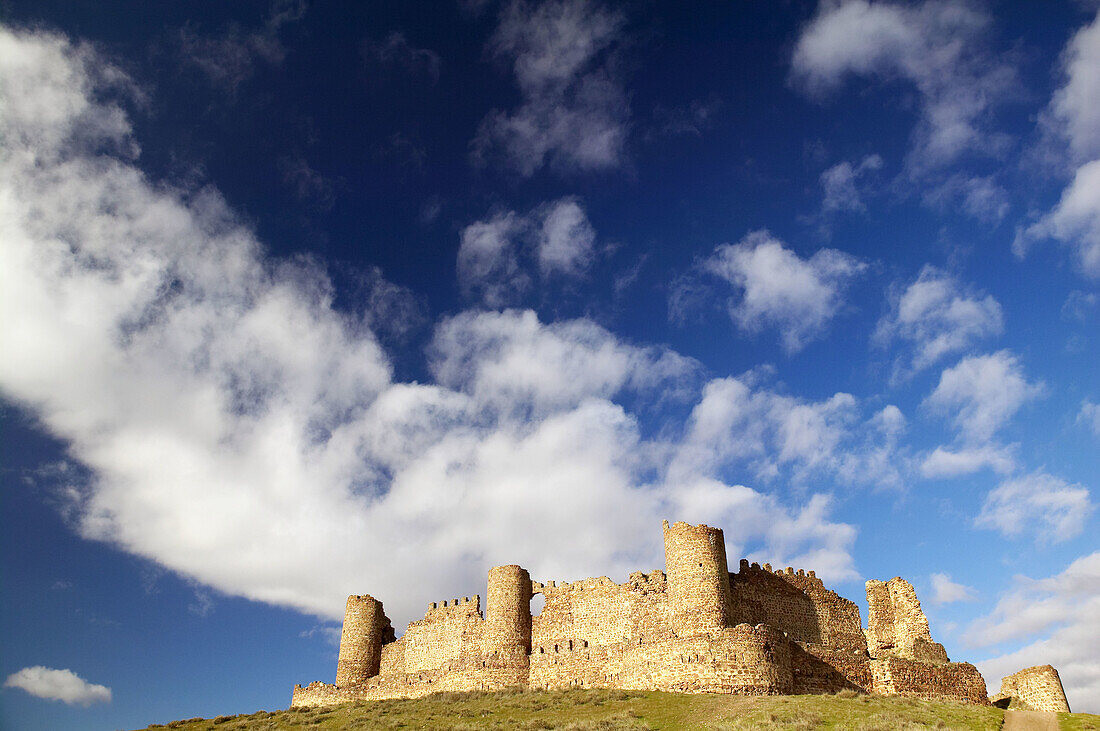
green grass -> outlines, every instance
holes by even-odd
[[[995,730],[1001,727],[1004,712],[1000,709],[905,698],[858,695],[846,692],[835,696],[791,696],[753,697],[602,690],[516,691],[499,692],[442,693],[420,698],[355,703],[325,708],[295,708],[291,710],[178,721],[149,729],[173,728],[188,731],[215,731],[279,729],[565,729],[575,730],[702,729],[729,731],[745,729],[853,729],[887,731],[921,729]],[[1081,714],[1060,714],[1061,729],[1100,729],[1100,716]]]

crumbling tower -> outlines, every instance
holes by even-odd
[[[875,658],[892,656],[932,663],[948,663],[948,657],[943,646],[932,640],[928,623],[912,585],[900,577],[896,577],[886,582],[871,580],[866,582],[868,606],[868,620],[866,633],[870,655]]]
[[[679,521],[670,527],[668,521],[664,521],[664,545],[672,629],[679,637],[688,637],[715,631],[730,625],[731,595],[723,531],[703,525],[694,526]]]
[[[368,595],[350,595],[347,600],[338,658],[337,672],[335,684],[340,687],[358,684],[379,673],[382,644],[387,640],[392,640],[394,634],[388,618],[384,615],[382,603]]]
[[[528,571],[517,565],[504,565],[489,570],[487,587],[486,650],[497,655],[501,661],[524,661],[531,650],[532,622],[530,607],[532,595],[532,583]]]

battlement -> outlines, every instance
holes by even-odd
[[[484,614],[480,594],[430,603],[423,619],[411,622],[398,640],[379,601],[366,594],[348,597],[335,685],[317,682],[293,688],[295,705],[328,705],[356,700],[420,696],[442,691],[492,690],[512,687],[559,688],[581,687],[753,694],[869,692],[985,702],[985,682],[971,664],[949,662],[941,646],[933,642],[912,586],[900,578],[867,584],[871,612],[864,630],[857,605],[827,588],[813,570],[782,568],[741,559],[736,574],[728,570],[723,530],[705,525],[663,521],[665,570],[633,571],[622,584],[603,576],[570,581],[532,581],[528,572],[519,565],[494,566],[487,574]],[[1040,688],[1031,695],[1051,695],[1050,673],[1021,674],[1013,689]],[[538,593],[546,599],[541,613],[532,617],[531,598]]]
[[[777,569],[773,570],[770,563],[760,564],[756,562],[750,562],[744,558],[739,561],[739,574],[751,571],[760,571],[786,579],[802,587],[811,586],[825,591],[823,581],[817,577],[814,570],[795,569],[789,566],[784,569]]]
[[[472,597],[463,597],[461,600],[457,598],[440,602],[432,602],[429,604],[425,619],[430,619],[438,617],[440,613],[445,612],[452,613],[459,612],[475,614],[481,615],[480,602],[480,595],[475,595]]]

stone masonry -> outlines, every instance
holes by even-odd
[[[1071,712],[1057,670],[1049,664],[1026,668],[1002,679],[999,693],[990,699],[997,705],[1005,705],[1013,699],[1021,700],[1029,709],[1040,711]]]
[[[398,640],[379,602],[369,595],[348,597],[335,684],[319,682],[293,688],[293,706],[331,705],[350,701],[420,696],[442,691],[494,690],[512,687],[559,689],[574,687],[748,694],[834,693],[841,690],[955,700],[988,705],[985,682],[973,664],[950,662],[942,646],[934,642],[912,586],[900,578],[867,582],[869,613],[867,629],[862,628],[857,605],[826,588],[812,571],[773,568],[741,560],[737,573],[729,573],[721,529],[664,522],[665,571],[635,572],[621,585],[604,576],[570,583],[533,581],[521,566],[499,566],[488,571],[486,616],[482,615],[479,595],[430,605],[424,619],[412,622]],[[1015,686],[1037,698],[1040,683],[1020,680]],[[538,593],[546,598],[542,612],[532,618],[530,601]]]

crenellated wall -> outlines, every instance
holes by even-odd
[[[402,638],[396,639],[380,603],[367,595],[349,597],[342,637],[336,684],[315,683],[294,688],[293,705],[330,705],[349,701],[421,696],[440,691],[494,690],[517,686],[550,689],[582,687],[751,694],[830,693],[846,690],[986,702],[984,681],[971,664],[949,663],[941,646],[933,642],[912,586],[900,579],[867,583],[871,613],[867,630],[862,629],[858,606],[825,587],[812,571],[778,570],[741,560],[737,574],[728,571],[723,534],[718,528],[664,522],[666,571],[635,572],[621,585],[604,576],[572,582],[532,581],[526,569],[515,565],[494,567],[488,572],[485,616],[479,595],[430,604],[424,618],[410,623]],[[533,594],[542,594],[546,601],[540,614],[532,618],[530,604]]]
[[[807,572],[790,568],[773,572],[770,565],[751,564],[746,560],[741,560],[738,573],[729,575],[732,595],[731,616],[733,622],[764,623],[783,628],[794,641],[854,650],[866,650],[866,642],[861,625],[858,605],[825,588],[823,582],[811,571]]]

